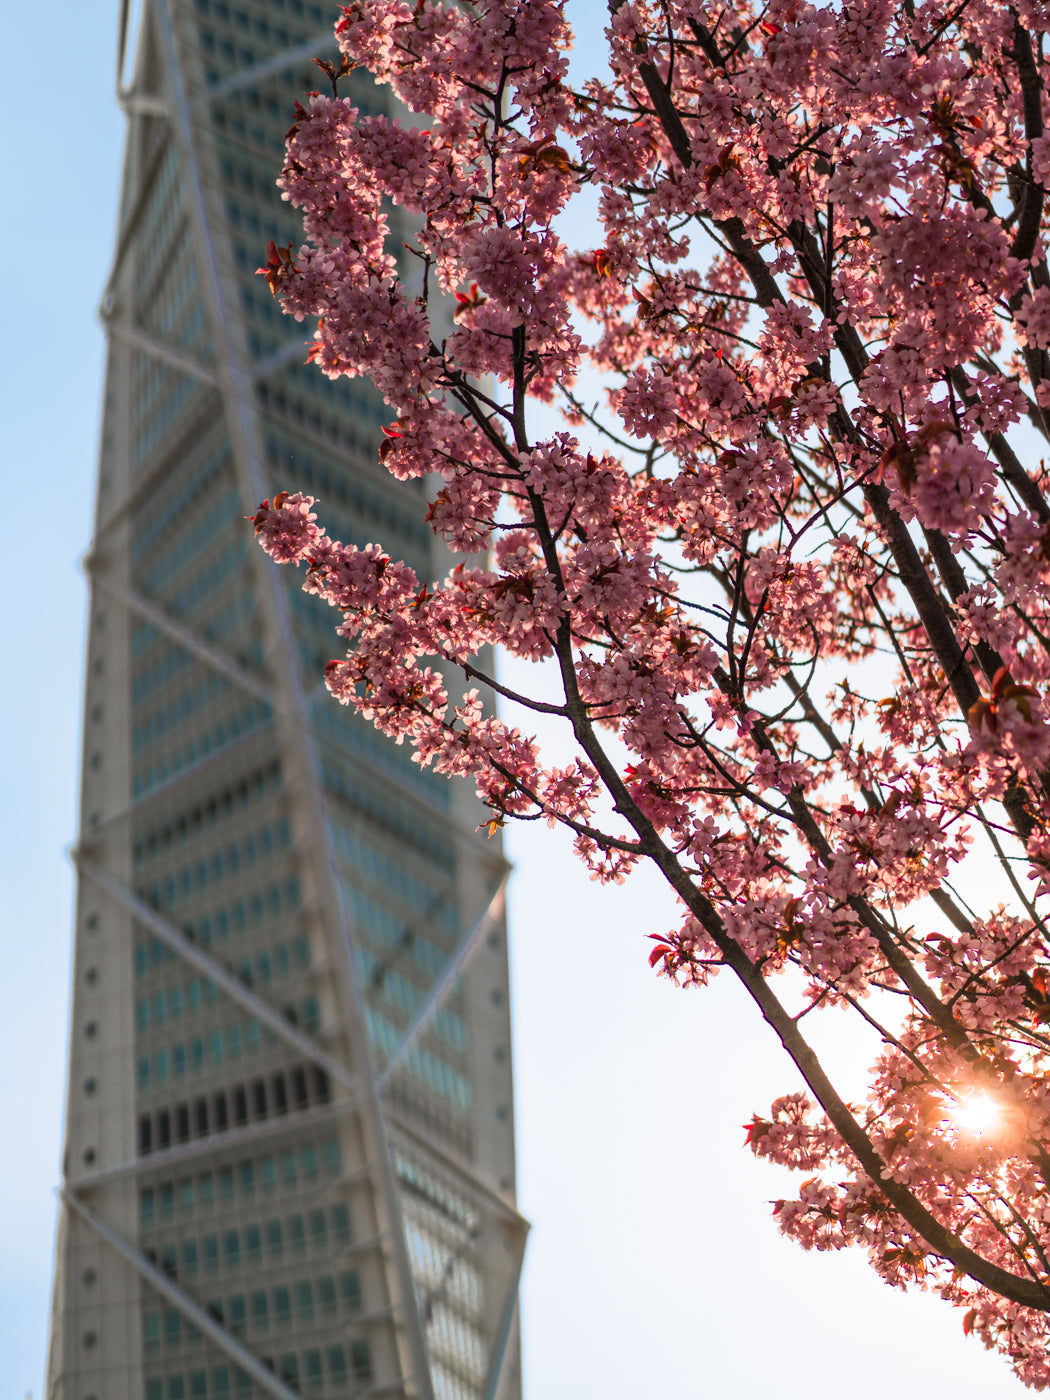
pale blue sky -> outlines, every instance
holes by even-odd
[[[889,1392],[995,1400],[1022,1394],[1003,1364],[963,1337],[960,1315],[933,1300],[903,1297],[882,1286],[856,1257],[804,1255],[776,1235],[768,1202],[785,1188],[743,1149],[741,1123],[795,1083],[770,1037],[728,982],[702,994],[675,992],[648,973],[644,934],[662,928],[659,891],[647,885],[599,892],[545,829],[532,827],[512,840],[518,868],[512,895],[520,1203],[534,1225],[523,1284],[526,1400],[790,1398],[880,1400]],[[0,1123],[0,1400],[41,1396],[64,1079],[72,885],[65,849],[74,835],[85,587],[77,563],[89,539],[102,345],[93,310],[107,270],[116,196],[122,123],[112,99],[117,0],[64,10],[2,0],[7,113],[3,157],[3,482],[8,514],[2,555],[6,657],[0,699],[2,834],[0,841]],[[580,31],[596,39],[603,22],[598,6],[582,0]]]

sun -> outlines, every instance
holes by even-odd
[[[959,1130],[969,1136],[981,1137],[991,1135],[1002,1123],[1002,1108],[992,1095],[982,1091],[975,1091],[959,1101],[950,1109],[950,1117]]]

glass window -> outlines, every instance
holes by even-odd
[[[213,1400],[226,1400],[230,1393],[229,1372],[227,1366],[219,1366],[212,1369],[212,1388]]]
[[[266,1191],[273,1191],[276,1187],[276,1169],[274,1159],[270,1157],[265,1157],[258,1162],[261,1184]]]
[[[298,1361],[295,1354],[285,1354],[280,1358],[279,1369],[279,1375],[281,1379],[292,1385],[297,1385],[299,1378]]]
[[[159,1312],[153,1311],[147,1311],[143,1316],[143,1327],[144,1343],[146,1351],[154,1351],[159,1347],[161,1336],[161,1320]]]
[[[303,1174],[307,1180],[315,1180],[319,1174],[318,1165],[318,1156],[316,1147],[311,1144],[302,1148],[300,1155],[300,1161]]]
[[[229,1299],[229,1325],[232,1332],[238,1336],[243,1336],[246,1322],[246,1307],[244,1295],[236,1294]]]
[[[310,1349],[303,1354],[303,1362],[304,1376],[307,1388],[314,1391],[321,1390],[323,1379],[321,1353],[316,1349]]]
[[[330,1276],[323,1276],[317,1282],[318,1299],[321,1311],[326,1314],[335,1312],[337,1295],[334,1279]]]
[[[142,1228],[149,1229],[153,1227],[156,1218],[155,1207],[155,1196],[152,1188],[141,1191],[140,1198],[140,1216]]]
[[[168,1400],[185,1400],[185,1382],[182,1374],[177,1374],[169,1377],[168,1382]]]
[[[198,1181],[198,1194],[201,1207],[210,1207],[214,1204],[214,1179],[210,1172],[202,1175]]]
[[[240,1244],[238,1230],[226,1230],[224,1237],[224,1247],[227,1266],[231,1268],[238,1268],[240,1261]]]
[[[226,1039],[228,1053],[230,1057],[235,1059],[240,1056],[242,1049],[242,1034],[241,1027],[237,1022],[228,1027]]]
[[[300,1214],[296,1214],[287,1219],[289,1247],[294,1251],[302,1251],[305,1247],[305,1232],[303,1219]]]
[[[189,1393],[192,1400],[204,1400],[207,1395],[207,1379],[206,1374],[202,1369],[191,1373],[189,1377]]]
[[[281,1154],[281,1173],[284,1183],[289,1186],[295,1185],[297,1178],[296,1156],[293,1150]]]
[[[269,1320],[268,1299],[265,1291],[260,1290],[252,1293],[251,1297],[252,1319],[254,1325],[259,1328],[265,1329],[268,1325]]]
[[[182,1328],[182,1321],[181,1314],[173,1308],[165,1310],[165,1338],[167,1346],[177,1346],[181,1340]]]
[[[185,1212],[192,1212],[194,1207],[194,1184],[192,1179],[185,1179],[179,1183],[179,1200],[180,1208]]]
[[[163,1400],[163,1380],[156,1378],[152,1378],[147,1381],[146,1392],[146,1400]]]
[[[198,1248],[196,1240],[188,1240],[182,1245],[183,1257],[183,1274],[188,1278],[194,1277],[198,1270]]]
[[[267,1224],[267,1237],[269,1254],[272,1258],[281,1259],[283,1252],[283,1232],[281,1222],[274,1219]]]
[[[350,1350],[351,1368],[355,1380],[364,1382],[370,1380],[372,1375],[372,1367],[369,1342],[363,1338],[351,1343]]]
[[[327,1361],[329,1378],[334,1384],[345,1385],[347,1380],[347,1370],[345,1349],[341,1345],[327,1347]]]
[[[260,1260],[262,1251],[261,1232],[259,1225],[253,1224],[244,1228],[243,1237],[246,1264],[256,1263]]]
[[[356,1271],[347,1271],[340,1276],[340,1289],[345,1307],[355,1311],[361,1307],[361,1296],[359,1279]]]
[[[159,1191],[160,1203],[160,1212],[163,1219],[168,1220],[172,1218],[174,1211],[174,1188],[172,1184],[166,1183],[161,1186]]]
[[[273,1290],[274,1313],[276,1321],[280,1324],[289,1324],[291,1320],[291,1305],[290,1292],[287,1286],[280,1285]]]
[[[296,1310],[301,1321],[312,1321],[314,1312],[313,1288],[310,1280],[304,1280],[296,1284],[295,1291]]]
[[[250,1161],[246,1161],[241,1164],[240,1169],[240,1190],[246,1197],[250,1197],[254,1193],[255,1179],[254,1164]]]
[[[329,1139],[322,1144],[322,1154],[326,1171],[331,1175],[338,1175],[341,1170],[341,1154],[338,1141],[334,1139]]]
[[[311,1212],[310,1219],[310,1229],[313,1247],[324,1250],[327,1245],[327,1231],[325,1213],[320,1209],[316,1209]]]
[[[184,1044],[178,1043],[173,1047],[172,1056],[172,1066],[173,1074],[177,1077],[183,1076],[186,1071],[186,1049]]]
[[[206,1235],[202,1242],[205,1269],[209,1272],[217,1271],[219,1264],[219,1247],[217,1235]]]
[[[331,1207],[330,1215],[333,1234],[337,1244],[344,1245],[350,1242],[351,1236],[349,1210],[345,1203],[337,1203]]]
[[[225,1205],[232,1205],[234,1198],[234,1178],[232,1168],[221,1168],[218,1173],[218,1191],[221,1202]]]

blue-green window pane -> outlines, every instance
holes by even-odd
[[[321,1352],[316,1349],[311,1349],[304,1352],[303,1357],[303,1370],[305,1382],[308,1390],[316,1391],[321,1389],[323,1382],[323,1374]]]
[[[311,1212],[310,1219],[310,1230],[313,1247],[319,1249],[324,1249],[327,1244],[327,1225],[324,1210],[316,1209]]]
[[[345,1307],[356,1312],[361,1306],[361,1294],[359,1278],[356,1271],[347,1271],[340,1276],[340,1289]]]
[[[224,1249],[227,1265],[231,1268],[238,1268],[240,1261],[240,1246],[239,1235],[236,1230],[227,1230],[224,1235]]]
[[[331,1208],[330,1216],[333,1235],[337,1243],[342,1245],[349,1243],[351,1237],[350,1220],[348,1207],[342,1203],[338,1203]]]
[[[347,1380],[347,1369],[345,1349],[341,1345],[328,1347],[326,1355],[329,1379],[333,1384],[345,1385]]]
[[[351,1364],[354,1380],[363,1382],[370,1380],[372,1375],[372,1366],[370,1348],[367,1340],[361,1339],[351,1343],[350,1352]]]
[[[271,1257],[277,1259],[281,1258],[283,1253],[283,1232],[281,1222],[276,1220],[268,1223],[267,1228],[267,1238],[268,1250]]]
[[[236,1294],[229,1299],[229,1323],[230,1329],[236,1336],[243,1336],[247,1315],[244,1295]]]

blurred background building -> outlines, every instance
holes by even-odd
[[[475,833],[480,811],[468,790],[424,772],[326,694],[321,668],[338,649],[332,612],[299,592],[300,578],[265,558],[243,517],[280,488],[316,493],[331,533],[355,543],[378,541],[429,580],[442,571],[418,483],[396,484],[377,466],[376,445],[389,412],[363,382],[333,384],[304,362],[304,330],[282,316],[257,268],[269,241],[297,242],[296,218],[274,188],[294,99],[325,81],[308,60],[334,54],[329,9],[299,0],[144,0],[133,24],[126,2],[119,26],[118,82],[127,128],[118,242],[101,308],[109,342],[90,589],[68,1101],[47,1388],[53,1400],[233,1400],[243,1397],[409,1396],[432,1400],[519,1400],[516,1294],[527,1228],[516,1210],[503,861],[498,844]],[[356,73],[348,90],[363,110],[378,110],[380,91]]]

